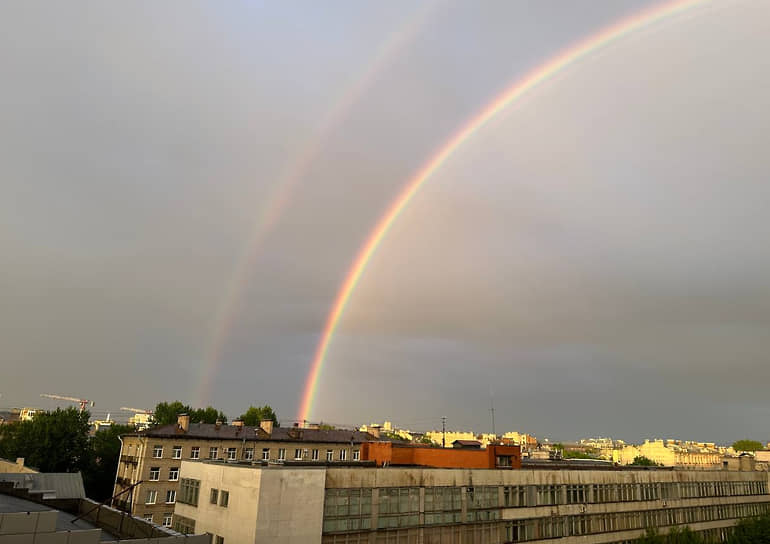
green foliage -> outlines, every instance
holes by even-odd
[[[119,437],[125,434],[134,432],[134,427],[129,425],[113,425],[102,430],[97,431],[90,441],[92,453],[90,466],[83,473],[84,483],[88,497],[98,501],[104,500],[112,496],[114,480],[118,465],[121,445]]]
[[[89,415],[88,411],[80,412],[74,408],[49,412],[43,412],[36,414],[33,420],[20,422],[0,427],[0,457],[9,458],[24,457],[26,464],[37,468],[43,472],[74,472],[87,470],[91,462],[91,450],[88,437],[89,425]]]
[[[570,450],[566,450],[563,454],[563,459],[596,459],[596,456],[590,453],[582,451]]]
[[[770,515],[765,515],[757,517],[742,519],[736,526],[733,532],[727,540],[727,544],[770,544]]]
[[[738,440],[732,444],[732,448],[737,451],[741,451],[752,452],[763,449],[763,445],[761,442],[752,440],[745,439],[743,440]]]
[[[551,445],[552,449],[558,451],[564,451],[565,449],[564,445],[561,443],[558,442]]]
[[[328,424],[320,423],[318,427],[320,429],[318,430],[323,430],[327,431],[332,430],[336,430],[336,427],[332,425]]]
[[[650,467],[655,466],[659,465],[653,461],[645,456],[636,456],[631,464],[633,466],[648,466]]]
[[[426,436],[423,436],[418,442],[419,444],[434,445],[436,444],[431,440],[431,439]]]
[[[673,527],[670,532],[662,534],[655,529],[648,529],[645,535],[636,540],[634,544],[706,544],[702,536],[685,526],[684,528]]]
[[[393,441],[405,442],[409,441],[405,438],[395,433],[386,431],[382,433],[382,436],[389,439]]]
[[[239,417],[244,423],[244,425],[253,426],[258,426],[260,421],[267,420],[272,420],[275,425],[278,426],[278,419],[273,409],[268,405],[256,407],[251,405],[246,412]]]
[[[227,418],[224,413],[210,406],[206,408],[193,409],[188,405],[184,405],[179,401],[175,401],[170,403],[164,402],[158,403],[153,413],[153,423],[156,425],[167,425],[177,422],[178,415],[187,413],[190,417],[190,423],[207,423],[212,424],[219,420],[226,424]]]

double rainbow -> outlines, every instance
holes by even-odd
[[[349,301],[370,260],[394,223],[423,185],[467,140],[507,107],[567,67],[599,49],[605,47],[629,34],[681,13],[706,0],[675,0],[626,18],[571,46],[519,79],[467,122],[458,132],[451,136],[408,182],[386,212],[379,220],[357,255],[339,290],[327,319],[313,358],[299,409],[299,421],[305,421],[310,418],[319,378],[332,340]]]

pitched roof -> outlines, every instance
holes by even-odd
[[[130,436],[142,436],[163,438],[226,440],[245,440],[301,442],[336,443],[359,443],[378,440],[368,433],[359,431],[336,429],[332,430],[312,429],[305,429],[293,427],[273,427],[271,435],[259,427],[247,426],[221,425],[200,423],[191,423],[187,432],[182,431],[179,425],[175,424],[164,425],[135,433],[130,433]]]

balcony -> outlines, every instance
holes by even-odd
[[[113,507],[119,510],[126,512],[130,512],[131,505],[129,500],[115,500],[113,503]]]
[[[122,463],[123,462],[127,464],[132,464],[136,465],[138,462],[138,458],[135,456],[126,455],[122,455],[120,459]]]
[[[130,478],[120,477],[116,478],[116,483],[125,487],[132,485],[132,482]]]

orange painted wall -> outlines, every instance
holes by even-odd
[[[374,461],[380,466],[386,463],[392,465],[407,465],[443,468],[473,468],[486,469],[495,468],[496,456],[511,456],[512,468],[521,468],[520,448],[516,446],[491,445],[484,449],[458,449],[402,446],[392,442],[369,442],[362,444],[361,455],[362,460]]]

